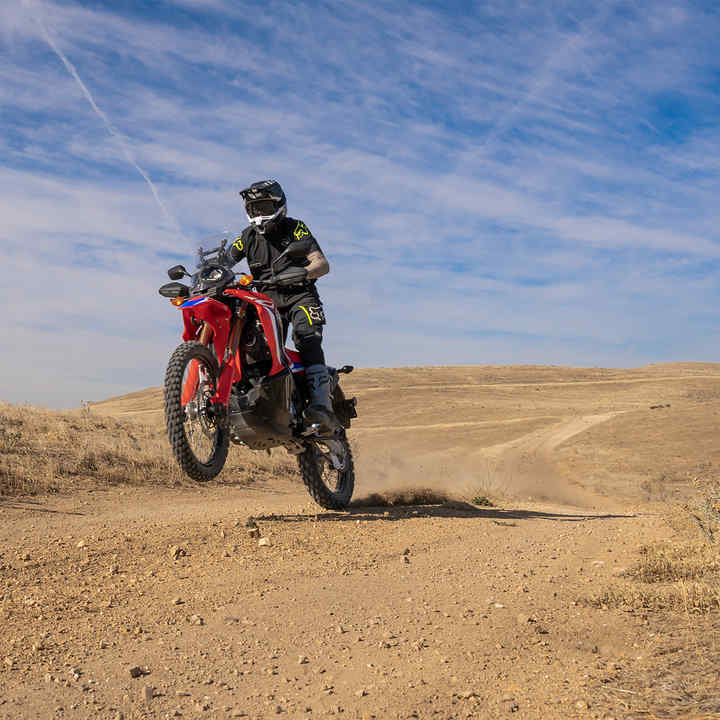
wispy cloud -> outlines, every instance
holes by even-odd
[[[466,8],[414,2],[295,3],[270,0],[259,14],[250,0],[179,0],[155,4],[152,10],[108,3],[36,0],[32,8],[13,2],[0,8],[0,101],[3,107],[0,182],[2,284],[14,309],[6,335],[16,347],[30,342],[45,369],[32,380],[15,358],[3,357],[4,397],[70,405],[83,397],[77,347],[110,349],[113,369],[88,373],[95,397],[160,381],[165,356],[177,340],[177,318],[155,294],[168,264],[193,258],[193,237],[244,224],[236,189],[255,178],[277,176],[288,192],[291,213],[305,218],[330,257],[334,271],[320,282],[330,321],[326,338],[330,359],[359,364],[529,362],[631,364],[664,359],[720,359],[720,338],[708,309],[717,305],[720,232],[716,198],[720,181],[716,41],[720,17],[711,3],[619,1],[593,7],[575,0],[475,4]]]
[[[115,128],[106,114],[98,105],[92,94],[79,75],[75,67],[56,43],[41,17],[37,13],[30,0],[22,0],[23,4],[31,11],[34,21],[37,25],[43,38],[54,52],[75,81],[95,113],[101,121],[110,135],[119,145],[126,160],[136,169],[148,186],[158,206],[170,225],[175,229],[180,231],[177,221],[170,213],[161,199],[156,187],[146,171],[138,164],[132,151],[128,140]]]

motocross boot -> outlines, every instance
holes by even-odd
[[[310,406],[304,411],[304,419],[308,426],[315,424],[320,426],[319,430],[324,433],[335,432],[340,426],[332,408],[331,394],[333,389],[332,379],[326,365],[316,364],[306,368],[305,376],[310,398]]]

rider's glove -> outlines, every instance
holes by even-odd
[[[275,284],[282,287],[302,284],[306,282],[307,278],[307,270],[303,268],[292,267],[277,275],[274,279]]]

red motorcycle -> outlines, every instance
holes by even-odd
[[[260,291],[274,286],[274,281],[256,281],[250,274],[237,277],[229,268],[225,238],[218,247],[208,251],[198,249],[199,268],[191,276],[181,264],[167,270],[171,281],[158,290],[183,312],[183,343],[173,352],[167,368],[164,387],[165,420],[171,447],[182,470],[195,481],[207,481],[218,475],[226,463],[230,441],[257,451],[282,446],[296,456],[302,478],[312,498],[325,509],[343,509],[350,503],[354,487],[354,463],[346,432],[356,415],[356,398],[346,399],[339,384],[339,375],[352,372],[353,366],[331,369],[333,409],[340,427],[332,431],[304,423],[303,412],[310,402],[304,379],[304,367],[298,353],[285,348],[283,326],[273,301]],[[301,262],[308,253],[307,243],[301,239],[290,244],[276,262],[286,255]],[[189,276],[189,286],[176,281]]]

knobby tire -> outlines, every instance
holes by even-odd
[[[182,471],[195,481],[205,482],[214,478],[223,470],[228,454],[230,437],[227,427],[216,426],[212,454],[204,463],[197,458],[188,440],[185,423],[185,410],[182,403],[183,379],[187,365],[194,360],[200,361],[212,376],[212,383],[216,388],[219,377],[219,370],[216,358],[208,347],[196,341],[182,343],[172,354],[166,372],[164,390],[165,414],[167,433],[173,453]]]
[[[352,453],[345,431],[341,430],[340,439],[345,446],[345,450],[347,454],[346,469],[342,471],[332,471],[338,473],[338,481],[335,491],[331,490],[323,479],[322,471],[323,463],[318,461],[313,443],[309,443],[305,451],[297,456],[300,472],[304,483],[309,493],[316,503],[327,510],[345,510],[349,504],[354,490],[354,465]]]

